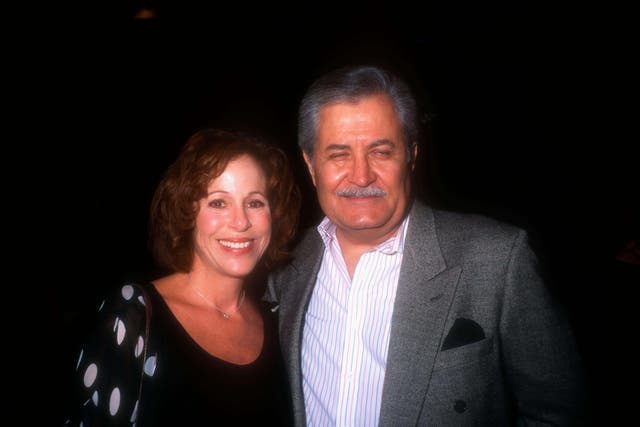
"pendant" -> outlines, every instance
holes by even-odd
[[[229,315],[228,314],[223,312],[222,314],[225,319],[228,319],[229,317]]]

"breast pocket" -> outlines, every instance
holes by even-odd
[[[494,341],[493,337],[488,337],[483,340],[439,352],[436,359],[434,370],[439,370],[462,365],[466,365],[480,362],[487,358],[494,350]]]

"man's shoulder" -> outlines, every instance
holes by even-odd
[[[483,236],[510,237],[523,231],[520,227],[492,217],[481,214],[456,211],[433,209],[434,220],[437,230],[442,233],[467,235],[480,237]]]
[[[467,252],[468,250],[484,252],[496,252],[509,251],[516,239],[524,233],[523,229],[517,226],[495,218],[481,214],[431,208],[419,204],[414,211],[415,215],[409,221],[427,222],[432,220],[434,236],[445,253],[462,251]],[[414,230],[418,229],[419,225],[415,224]]]

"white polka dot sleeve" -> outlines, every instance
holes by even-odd
[[[147,354],[145,340],[146,306],[150,302],[144,299],[142,289],[136,284],[125,284],[105,299],[98,308],[99,322],[83,342],[75,365],[76,377],[73,384],[72,413],[68,414],[64,425],[79,426],[118,426],[135,425],[138,408],[138,393],[143,370],[148,377],[155,372],[155,355]]]

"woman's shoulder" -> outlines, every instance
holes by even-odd
[[[105,339],[107,335],[115,334],[115,341],[119,344],[123,341],[123,336],[129,336],[133,334],[139,335],[144,333],[148,321],[151,316],[151,301],[148,295],[148,285],[136,282],[124,282],[103,292],[102,297],[98,300],[97,307],[93,314],[89,314],[89,320],[94,326],[85,333],[85,339]]]
[[[149,308],[150,302],[148,294],[149,285],[145,283],[129,282],[125,282],[106,291],[98,307],[98,312],[106,314],[121,314],[144,315]]]

